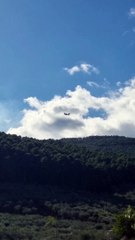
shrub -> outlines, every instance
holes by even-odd
[[[135,210],[131,207],[130,206],[122,213],[117,215],[115,221],[114,228],[113,226],[113,231],[117,236],[121,238],[122,237],[132,238],[135,237]]]

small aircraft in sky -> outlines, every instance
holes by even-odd
[[[64,115],[69,116],[71,114],[69,113],[65,113],[64,111]]]

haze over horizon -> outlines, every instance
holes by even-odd
[[[39,139],[73,137],[83,137],[93,135],[120,135],[124,136],[135,137],[135,68],[134,64],[135,50],[135,4],[133,0],[114,1],[106,0],[101,1],[97,0],[68,0],[38,0],[19,0],[1,0],[0,5],[0,28],[1,32],[0,45],[0,108],[1,112],[0,121],[0,131],[4,131],[8,133],[37,138]]]

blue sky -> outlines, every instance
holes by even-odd
[[[133,131],[127,132],[128,126],[123,128],[123,124],[129,124],[130,119],[122,121],[123,115],[114,128],[110,123],[110,119],[112,115],[110,111],[112,99],[118,100],[112,104],[117,117],[120,109],[115,109],[117,103],[124,95],[128,88],[134,89],[133,85],[135,73],[134,59],[135,55],[135,2],[132,0],[101,0],[32,0],[0,0],[0,107],[1,111],[0,124],[0,130],[25,136],[25,135],[40,138],[54,138],[95,135],[114,134],[131,136]],[[88,96],[89,102],[85,110],[85,104],[77,110],[78,105],[81,106],[81,97],[74,99],[74,98],[80,94],[86,102]],[[103,97],[110,102],[110,106],[106,109],[105,103],[97,107],[97,102],[102,102]],[[66,110],[72,113],[67,120],[63,114]],[[47,115],[40,114],[41,109],[47,109]],[[90,96],[95,99],[96,103],[92,107]],[[30,125],[37,127],[34,135]],[[56,103],[57,114],[54,119],[55,108],[53,108]],[[39,116],[37,122],[32,122],[36,117],[36,113]],[[28,117],[31,113],[35,114],[32,119]],[[95,130],[89,131],[89,124]],[[76,102],[77,106],[72,109],[72,105]],[[60,98],[57,103],[56,94]],[[134,95],[130,101],[134,102]],[[135,127],[132,122],[131,129]],[[73,97],[73,100],[69,103],[69,100]],[[131,118],[135,116],[133,111]],[[98,120],[104,123],[97,123]],[[68,95],[68,91],[73,93]]]

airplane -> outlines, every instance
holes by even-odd
[[[64,115],[69,116],[71,114],[69,113],[65,113],[64,111]]]

